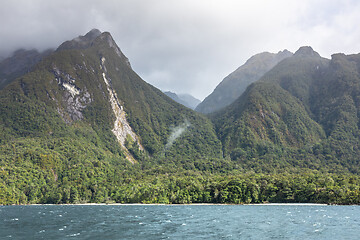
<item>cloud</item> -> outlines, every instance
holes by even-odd
[[[178,139],[191,125],[191,123],[186,119],[183,120],[185,121],[181,124],[173,128],[167,142],[165,146],[165,150],[167,150],[172,146],[176,139]]]
[[[42,0],[15,0],[3,2],[0,11],[0,20],[3,24],[0,33],[0,56],[5,55],[20,47],[43,49],[60,45],[64,41],[82,35],[93,28],[111,32],[118,45],[129,59],[135,71],[146,81],[163,90],[169,90],[181,93],[189,93],[199,98],[204,98],[213,90],[220,81],[254,54],[265,51],[276,52],[285,49],[296,51],[301,45],[310,45],[323,56],[328,57],[334,52],[358,53],[360,48],[360,5],[359,1],[320,0],[316,1],[302,0],[287,1],[283,0],[251,0],[247,1],[227,0],[182,0],[149,0],[145,1],[135,0],[109,0],[105,1],[91,0],[56,0],[52,1]]]

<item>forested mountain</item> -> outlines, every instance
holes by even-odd
[[[63,121],[64,128],[80,124],[88,124],[110,144],[114,144],[110,136],[116,136],[125,150],[125,140],[130,137],[142,149],[151,156],[163,153],[177,155],[175,147],[171,148],[169,144],[173,130],[180,126],[186,126],[181,137],[186,142],[174,141],[174,145],[181,144],[185,155],[207,156],[221,157],[216,137],[212,129],[211,123],[207,119],[168,99],[162,92],[143,81],[131,68],[129,61],[116,45],[109,33],[101,33],[97,30],[93,30],[85,35],[64,43],[51,55],[40,62],[33,71],[20,78],[2,91],[3,121],[5,127],[21,136],[29,133],[40,134],[39,130],[47,130],[42,134],[55,133],[55,129],[48,121]],[[17,112],[12,121],[8,121],[13,114],[6,111],[8,104],[13,104],[12,110],[18,105],[20,109],[26,104],[39,104],[49,109],[46,114],[54,113],[54,117],[49,117],[47,121],[41,123],[47,126],[42,129],[34,128],[21,122],[23,112]],[[13,98],[22,100],[14,101],[9,100]],[[207,148],[203,143],[210,144]],[[204,137],[211,141],[204,141]],[[14,124],[24,127],[15,127]],[[30,109],[29,114],[33,114]],[[198,150],[194,150],[195,145]]]
[[[360,202],[359,153],[360,55],[335,54],[330,60],[321,57],[309,47],[302,47],[292,56],[281,61],[258,80],[250,85],[234,103],[208,117],[187,108],[172,100],[158,89],[143,81],[132,69],[129,61],[116,44],[110,33],[94,29],[87,34],[61,44],[57,50],[44,57],[31,67],[30,71],[7,83],[0,91],[0,204],[117,202],[168,203],[192,203],[196,202],[219,203],[308,202],[354,204]]]
[[[258,80],[267,72],[271,69],[278,63],[284,59],[292,56],[292,53],[286,50],[285,50],[277,53],[277,54],[266,52],[260,53],[253,56],[247,60],[245,64],[241,66],[229,75],[223,79],[223,80],[207,98],[196,107],[196,111],[204,113],[210,113],[221,109],[229,105],[235,101],[246,89],[250,84]]]
[[[250,85],[242,96],[227,108],[212,115],[219,136],[223,144],[223,151],[233,160],[243,164],[248,168],[276,168],[280,166],[316,168],[326,168],[334,171],[345,169],[359,173],[359,161],[356,156],[360,153],[359,148],[359,117],[358,113],[359,105],[359,86],[360,82],[359,73],[359,55],[346,56],[342,54],[334,55],[330,61],[323,58],[309,47],[302,47],[291,57],[284,60],[267,73],[257,82]]]
[[[32,67],[40,61],[44,57],[50,54],[53,50],[50,49],[40,53],[36,50],[29,50],[19,49],[13,53],[10,57],[4,59],[0,59],[0,89],[1,89],[13,80],[30,71]]]
[[[211,122],[203,116],[171,100],[159,90],[143,81],[132,69],[128,60],[118,47],[109,33],[93,30],[85,35],[64,43],[53,53],[43,59],[28,73],[15,80],[0,91],[0,149],[1,164],[4,171],[18,172],[12,177],[19,178],[14,180],[2,175],[2,184],[17,183],[15,190],[19,188],[22,181],[29,177],[33,181],[35,176],[39,176],[39,181],[45,181],[33,189],[37,192],[46,181],[50,181],[46,186],[54,190],[58,185],[63,186],[65,180],[75,184],[74,191],[78,191],[87,184],[89,188],[93,181],[104,181],[110,184],[109,177],[114,181],[121,176],[114,177],[115,172],[127,167],[131,164],[156,165],[160,162],[166,165],[177,165],[181,168],[194,168],[199,164],[203,164],[222,157],[221,144],[217,138]],[[55,197],[54,192],[49,190],[49,196],[37,196],[36,200],[49,201]],[[22,195],[23,189],[15,192]],[[76,179],[81,179],[82,182],[75,183]]]
[[[192,96],[188,94],[178,94],[168,91],[163,92],[172,99],[177,102],[191,109],[195,109],[196,107],[201,101]]]

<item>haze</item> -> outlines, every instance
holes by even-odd
[[[282,0],[275,1],[257,0],[246,1],[226,0],[176,0],[123,0],[119,1],[111,0],[102,1],[88,0],[71,1],[67,0],[15,0],[9,1],[1,0],[0,19],[1,23],[0,38],[0,59],[7,56],[13,51],[19,48],[36,48],[40,50],[55,48],[64,41],[84,34],[94,27],[111,33],[119,46],[130,61],[134,70],[146,81],[163,90],[168,90],[179,93],[189,93],[201,100],[210,94],[219,82],[253,55],[265,51],[276,52],[285,49],[295,52],[300,46],[309,45],[323,56],[329,58],[332,53],[342,52],[347,54],[360,52],[360,1],[321,0],[317,1],[303,0],[286,1]]]

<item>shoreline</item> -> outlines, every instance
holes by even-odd
[[[80,203],[76,204],[30,204],[8,205],[0,205],[3,206],[359,206],[357,205],[344,205],[334,204],[312,203],[261,203],[253,204],[255,203],[249,204],[234,204],[228,203],[230,204],[206,203],[201,203],[179,204],[171,204],[143,203]]]

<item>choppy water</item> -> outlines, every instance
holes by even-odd
[[[208,239],[335,239],[359,239],[360,233],[360,206],[330,206],[308,205],[214,205],[98,205],[38,205],[34,206],[0,206],[0,239]]]

